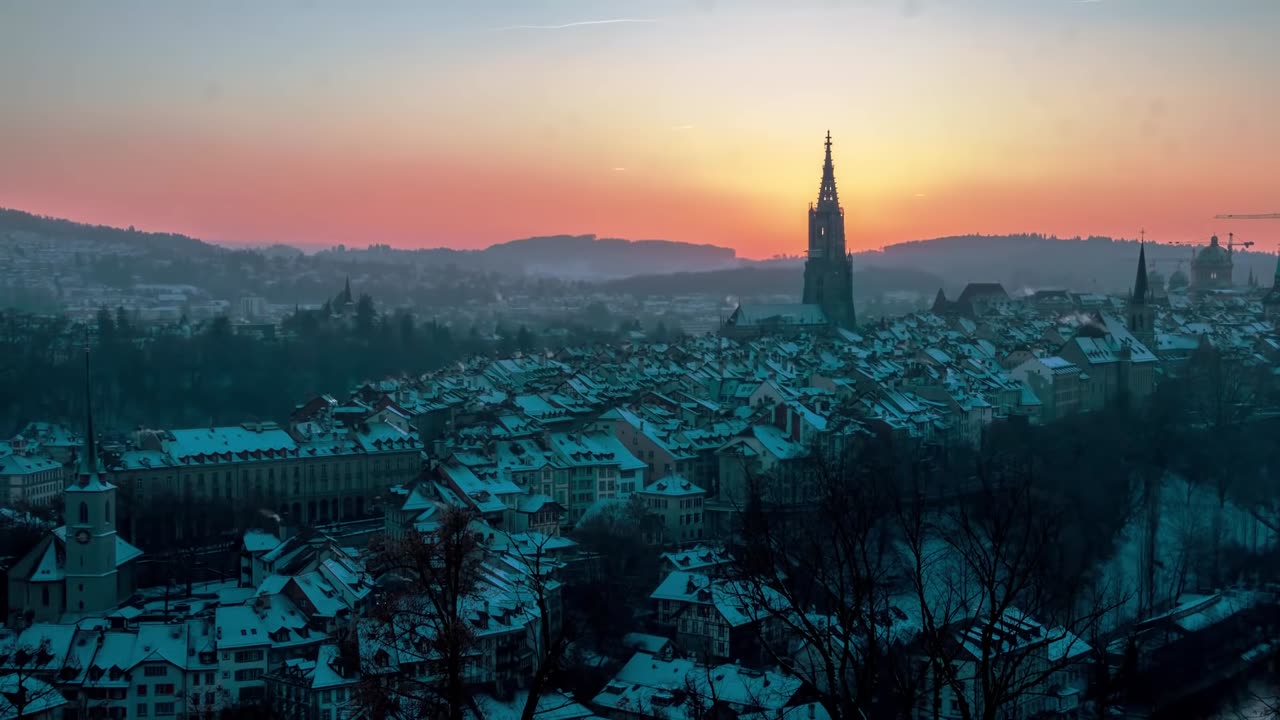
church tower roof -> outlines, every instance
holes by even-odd
[[[1145,256],[1145,243],[1141,243],[1140,250],[1135,280],[1133,288],[1133,301],[1136,303],[1145,303],[1149,293],[1148,277]]]
[[[85,432],[84,443],[81,453],[76,481],[65,489],[69,492],[78,491],[95,491],[112,487],[103,478],[103,467],[97,452],[97,444],[93,426],[90,351],[87,345],[85,351]]]
[[[839,204],[835,181],[832,154],[832,141],[830,132],[828,129],[825,141],[825,154],[822,177],[817,204],[819,209],[833,208],[838,210]]]

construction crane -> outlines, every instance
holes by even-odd
[[[1243,220],[1280,220],[1280,213],[1262,213],[1260,214],[1221,214],[1215,215],[1214,219]],[[1250,242],[1246,247],[1253,244]]]
[[[1236,246],[1240,246],[1246,248],[1252,247],[1255,243],[1252,241],[1235,242],[1234,237],[1234,233],[1228,233],[1228,242],[1226,245],[1228,251],[1233,252]],[[1193,249],[1204,247],[1205,243],[1198,241],[1175,241],[1162,244],[1176,246],[1189,247]]]

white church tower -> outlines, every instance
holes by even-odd
[[[114,518],[116,488],[106,478],[97,451],[93,428],[89,366],[89,353],[87,348],[85,355],[86,391],[86,424],[84,446],[77,476],[64,492],[65,510],[65,560],[66,612],[76,614],[107,610],[118,606],[120,592],[117,565],[117,538]]]

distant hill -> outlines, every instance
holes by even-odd
[[[164,255],[199,254],[226,252],[225,248],[180,234],[147,232],[135,230],[132,226],[124,229],[109,226],[85,224],[68,220],[37,215],[17,210],[0,208],[0,240],[10,233],[29,233],[55,239],[59,238],[100,243],[107,246],[121,245]]]
[[[803,260],[795,258],[757,262],[738,258],[731,248],[661,240],[634,241],[585,235],[534,237],[496,244],[482,250],[398,249],[381,244],[359,249],[339,247],[306,256],[293,247],[274,245],[259,249],[227,248],[176,233],[156,233],[81,223],[0,208],[0,263],[37,262],[17,255],[24,238],[41,237],[50,246],[69,251],[64,259],[40,266],[40,273],[77,272],[119,288],[135,283],[187,283],[204,287],[217,298],[256,292],[285,303],[326,294],[348,274],[386,285],[384,292],[422,282],[445,288],[464,281],[481,288],[494,275],[602,283],[603,288],[638,295],[674,295],[695,292],[746,297],[765,295],[800,295]],[[1049,288],[1122,293],[1132,285],[1138,249],[1137,241],[1097,237],[1064,239],[1037,234],[995,236],[967,235],[908,242],[854,255],[855,293],[866,298],[890,291],[908,291],[932,295],[940,285],[951,295],[970,282],[1000,282],[1012,293]],[[1150,269],[1166,277],[1179,269],[1188,271],[1189,247],[1148,244]],[[1269,284],[1277,263],[1271,254],[1236,252],[1235,282],[1243,286],[1251,269],[1262,284]]]
[[[574,280],[600,281],[645,274],[657,274],[686,270],[704,271],[741,265],[733,249],[662,240],[631,240],[598,237],[594,235],[558,235],[520,239],[496,244],[481,250],[461,250],[441,248],[411,250],[379,246],[362,249],[347,248],[324,251],[317,256],[339,258],[347,262],[364,262],[378,264],[424,263],[455,266],[475,271]]]
[[[956,292],[968,282],[1001,282],[1010,293],[1041,289],[1068,289],[1076,291],[1126,292],[1133,283],[1139,249],[1139,241],[1098,237],[1065,239],[1037,234],[991,236],[975,235],[945,237],[887,246],[882,252],[859,253],[854,256],[855,267],[864,264],[882,264],[910,268],[942,277],[948,293]],[[1147,243],[1148,268],[1167,278],[1175,271],[1189,272],[1190,247]],[[1246,283],[1250,268],[1263,284],[1269,284],[1275,265],[1274,255],[1236,250],[1234,280],[1239,286]]]
[[[577,236],[560,235],[522,239],[494,245],[481,251],[484,256],[504,265],[517,264],[530,274],[552,276],[570,279],[601,279],[665,273],[681,270],[707,271],[733,267],[739,264],[734,250],[707,244],[702,245],[662,240],[630,240],[583,235]]]
[[[602,288],[608,291],[642,297],[649,296],[659,297],[698,293],[746,298],[776,295],[793,295],[798,302],[803,288],[803,269],[795,264],[769,263],[756,266],[714,271],[639,276],[603,283]],[[910,292],[933,295],[943,280],[936,275],[910,268],[877,266],[856,269],[853,277],[854,297],[869,298],[890,292]]]
[[[661,240],[630,240],[584,235],[561,235],[520,239],[496,244],[482,250],[430,249],[401,249],[379,244],[364,248],[336,248],[315,253],[315,259],[340,261],[345,264],[455,266],[476,272],[551,277],[569,280],[605,280],[629,276],[689,270],[699,271],[733,267],[741,264],[732,248]],[[257,248],[227,248],[180,234],[142,232],[35,215],[18,210],[0,209],[0,243],[10,232],[24,232],[51,238],[63,238],[102,245],[103,249],[125,247],[157,258],[190,259],[236,253],[257,253],[269,258],[296,258],[302,251],[280,244]]]

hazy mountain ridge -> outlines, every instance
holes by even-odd
[[[164,254],[190,253],[209,254],[233,252],[235,250],[176,233],[148,232],[103,225],[96,225],[47,216],[37,215],[14,209],[0,208],[0,240],[9,240],[12,233],[27,233],[52,238],[61,238],[96,242],[108,245],[124,245]]]
[[[802,257],[757,261],[739,258],[732,248],[665,240],[628,240],[587,235],[560,235],[524,238],[496,244],[480,250],[400,249],[378,244],[359,249],[340,246],[307,255],[295,247],[277,244],[255,249],[225,247],[176,233],[157,233],[88,224],[0,208],[0,257],[17,257],[24,238],[36,237],[69,253],[61,262],[67,272],[90,272],[112,285],[181,282],[204,285],[222,295],[257,292],[279,300],[309,297],[347,273],[374,278],[386,275],[408,283],[416,274],[485,276],[500,275],[599,283],[608,290],[639,295],[706,294],[748,296],[800,294]],[[899,243],[878,251],[854,253],[855,293],[863,297],[900,290],[933,294],[939,286],[954,294],[968,282],[1000,282],[1011,292],[1050,288],[1119,293],[1132,284],[1138,251],[1138,241],[1100,237],[1066,239],[1030,233],[1014,235],[962,235]],[[1176,270],[1189,271],[1191,247],[1147,243],[1149,268],[1166,278]],[[1244,285],[1251,269],[1260,283],[1268,286],[1276,265],[1273,254],[1236,251],[1235,283]],[[246,284],[245,274],[260,279]]]
[[[792,264],[770,263],[738,268],[703,272],[688,272],[637,276],[603,283],[602,287],[609,291],[641,297],[686,295],[695,293],[737,297],[746,299],[777,295],[793,295],[798,302],[803,288],[803,270]],[[878,266],[855,269],[853,279],[855,297],[869,298],[892,292],[911,292],[930,295],[943,283],[939,276],[911,268]]]
[[[527,273],[577,279],[613,278],[674,272],[678,269],[715,270],[740,265],[734,249],[707,244],[697,244],[664,240],[630,240],[615,238],[601,238],[594,235],[559,235],[521,239],[493,245],[480,253],[506,263],[518,263]]]
[[[1066,289],[1075,291],[1124,292],[1130,288],[1134,280],[1140,244],[1138,240],[1097,236],[1068,238],[1029,233],[1012,235],[963,235],[908,242],[887,246],[884,250],[854,254],[855,266],[883,263],[935,274],[945,279],[945,287],[950,294],[969,282],[1001,282],[1010,293],[1042,289]],[[1166,278],[1178,271],[1189,274],[1192,246],[1147,242],[1146,251],[1149,270]],[[1261,284],[1268,285],[1275,268],[1275,255],[1262,252],[1250,252],[1238,247],[1235,253],[1234,283],[1244,286],[1251,270]],[[1208,238],[1203,238],[1201,247],[1208,244]]]
[[[732,248],[664,240],[630,240],[583,235],[559,235],[519,239],[495,244],[477,251],[446,248],[402,249],[379,244],[357,249],[338,245],[309,255],[319,261],[333,260],[357,264],[396,264],[453,265],[482,273],[529,274],[566,279],[601,280],[640,274],[671,272],[678,270],[710,270],[734,266],[740,262]],[[197,256],[206,257],[234,254],[258,254],[270,258],[293,258],[305,253],[296,247],[280,244],[258,247],[227,247],[176,233],[156,233],[83,223],[10,209],[0,209],[0,243],[14,233],[29,233],[51,239],[73,240],[169,258]]]

